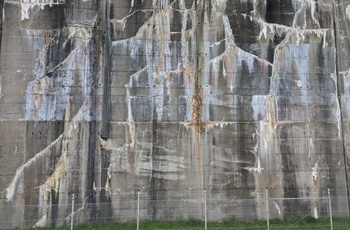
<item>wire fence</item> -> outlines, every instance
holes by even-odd
[[[326,229],[350,229],[350,222],[344,223],[334,223],[333,217],[349,218],[348,201],[348,196],[331,196],[331,190],[326,191],[324,197],[307,197],[289,198],[273,196],[266,190],[264,196],[259,199],[237,199],[227,200],[208,196],[205,189],[199,196],[187,199],[168,199],[160,200],[150,199],[148,194],[137,192],[109,202],[101,203],[76,202],[75,193],[71,195],[71,200],[67,200],[66,204],[54,204],[50,201],[46,204],[30,205],[0,205],[0,229],[7,229],[39,227],[45,226],[49,227],[68,226],[72,229],[77,225],[83,224],[104,223],[134,223],[137,230],[142,229],[139,224],[146,221],[171,221],[174,229],[180,229],[176,225],[184,221],[196,220],[202,223],[201,229],[216,229],[214,225],[208,227],[208,223],[236,220],[260,220],[264,223],[251,229],[312,229],[316,220],[324,226],[330,226]],[[224,229],[235,229],[233,221],[229,227]],[[278,223],[282,220],[284,221],[283,227]]]

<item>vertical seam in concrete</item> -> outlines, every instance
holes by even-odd
[[[151,139],[150,141],[152,145],[150,149],[150,159],[151,167],[149,179],[149,187],[150,185],[149,193],[149,197],[150,199],[149,204],[150,210],[149,208],[148,212],[151,212],[151,220],[152,220],[156,219],[157,211],[154,200],[157,200],[157,195],[155,189],[154,167],[154,148],[155,142],[154,144],[155,139],[154,136],[157,135],[157,126],[156,121],[154,116],[155,112],[154,111],[156,106],[153,93],[153,90],[151,90],[151,103],[152,107],[150,111],[151,113],[151,118],[152,122],[150,124]],[[156,24],[156,21],[157,9],[155,4],[153,9],[152,27],[154,31]],[[155,58],[154,55],[155,52],[154,47],[152,43],[152,54],[149,55],[153,55],[152,61],[153,63]],[[150,82],[151,80],[153,84],[150,84],[151,87],[154,83],[153,80],[153,76],[148,76]],[[152,36],[152,40],[156,35],[153,31]],[[136,155],[136,152],[134,148],[135,153]]]
[[[349,171],[348,166],[348,158],[346,152],[344,137],[344,131],[343,114],[340,91],[339,82],[339,66],[338,58],[339,60],[337,45],[338,47],[337,30],[337,29],[341,30],[341,28],[339,28],[335,19],[339,17],[335,16],[338,16],[335,3],[339,5],[339,1],[335,0],[332,5],[333,5],[333,30],[334,35],[335,63],[335,68],[337,83],[336,82],[337,90],[337,98],[339,106],[340,112],[341,131],[342,139],[342,145],[344,161],[345,174],[346,182],[346,188],[348,203],[348,209],[350,204],[349,201],[349,182],[348,175]]]
[[[109,127],[111,114],[111,84],[110,86],[111,78],[111,60],[112,56],[111,43],[111,29],[110,25],[111,13],[111,3],[109,0],[106,7],[105,24],[104,28],[106,35],[104,41],[102,41],[105,54],[103,62],[104,66],[103,94],[102,115],[102,121],[101,138],[108,139],[110,135],[109,131]],[[107,168],[109,168],[109,156],[110,150],[104,149],[100,149],[101,153],[100,159],[101,163],[100,168],[101,172],[100,179],[100,187],[105,189],[107,178]],[[101,188],[100,194],[100,199],[106,199],[101,202],[107,201],[106,190]]]
[[[200,54],[201,48],[204,38],[202,40],[203,29],[204,23],[203,25],[205,10],[206,2],[207,1],[203,0],[202,7],[200,10],[197,5],[196,9],[195,9],[198,21],[197,20],[196,41],[196,63],[194,81],[194,93],[191,100],[192,108],[192,116],[195,134],[193,135],[197,138],[195,140],[197,147],[197,154],[202,156],[202,162],[197,162],[198,166],[201,164],[201,168],[202,172],[201,174],[202,180],[202,188],[198,188],[202,190],[206,188],[205,179],[204,154],[203,147],[201,141],[201,132],[203,124],[201,118],[202,98],[201,91],[200,93],[201,88],[199,83],[202,73],[202,69],[200,65],[200,59],[203,58]]]

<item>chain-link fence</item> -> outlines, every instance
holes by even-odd
[[[269,194],[269,190],[261,191],[260,199],[235,199],[229,200],[222,198],[208,196],[204,189],[201,193],[192,198],[186,199],[177,198],[160,200],[150,198],[149,194],[138,192],[131,194],[121,195],[119,199],[115,199],[111,202],[99,203],[78,202],[74,195],[64,204],[52,204],[52,203],[33,205],[0,205],[0,229],[27,228],[45,226],[51,227],[64,226],[70,226],[72,230],[76,225],[87,223],[134,223],[136,229],[140,229],[140,223],[147,221],[171,221],[174,229],[179,229],[182,221],[200,221],[203,229],[215,229],[214,225],[208,227],[208,223],[212,223],[233,220],[264,220],[259,224],[259,229],[312,229],[316,220],[324,226],[329,226],[329,229],[345,229],[350,227],[340,222],[333,223],[333,217],[349,217],[348,196],[331,196],[331,191],[326,191],[322,197],[314,197],[290,198],[280,197]],[[231,222],[229,229],[235,229],[234,222]],[[282,228],[279,222],[283,220]]]

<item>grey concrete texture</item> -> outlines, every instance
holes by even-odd
[[[69,218],[72,193],[81,207],[77,213],[78,219],[119,218],[124,215],[133,221],[135,213],[135,194],[140,190],[147,204],[141,213],[153,220],[173,220],[197,218],[203,211],[203,189],[207,191],[209,219],[216,220],[231,218],[262,219],[266,218],[265,189],[274,197],[316,198],[291,205],[286,201],[278,200],[271,205],[271,218],[281,218],[308,210],[315,217],[322,217],[327,212],[318,208],[323,201],[316,199],[327,195],[327,188],[332,189],[334,216],[348,216],[349,173],[350,141],[350,88],[349,45],[350,0],[236,0],[152,0],[45,0],[6,0],[0,2],[0,191],[0,204],[13,206],[32,205],[34,211],[28,217],[23,210],[11,215],[0,209],[0,218],[20,223],[18,227],[65,224],[54,220]],[[185,204],[173,200],[197,200]]]

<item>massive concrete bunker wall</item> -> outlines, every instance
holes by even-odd
[[[78,203],[96,203],[82,208],[77,215],[87,218],[97,218],[101,215],[118,216],[119,200],[133,199],[137,190],[149,195],[150,205],[145,212],[154,219],[161,219],[165,210],[169,219],[187,219],[195,217],[196,212],[189,212],[173,204],[172,200],[198,198],[199,203],[191,204],[199,212],[203,209],[200,200],[204,188],[212,201],[208,211],[223,219],[227,213],[241,219],[242,210],[233,207],[244,207],[244,218],[265,218],[264,193],[266,187],[274,197],[323,197],[331,187],[333,196],[347,196],[349,181],[349,121],[350,117],[349,88],[349,37],[350,1],[276,0],[255,1],[251,0],[230,1],[222,0],[155,0],[151,1],[97,0],[6,0],[1,2],[0,117],[0,203],[10,205],[31,205],[36,210],[47,210],[50,204],[68,204],[74,192]],[[30,217],[18,211],[14,216],[0,210],[0,218],[13,219],[41,219],[41,223],[51,223],[50,218],[67,216],[70,209],[58,208],[51,217],[35,210]],[[311,202],[289,207],[282,202],[276,202],[272,215],[276,217],[303,209],[316,210],[317,204]],[[334,205],[335,215],[348,215],[348,201],[335,199]],[[170,200],[162,206],[151,205],[152,200]]]

